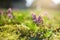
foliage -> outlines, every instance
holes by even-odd
[[[46,39],[46,40],[52,39],[53,36],[54,36],[55,33],[56,33],[56,28],[59,28],[59,26],[60,26],[59,23],[60,23],[60,21],[58,20],[58,18],[56,18],[55,16],[53,18],[50,18],[52,16],[48,17],[48,15],[47,14],[45,15],[45,14],[43,14],[44,16],[41,16],[41,14],[38,16],[37,15],[33,13],[33,14],[30,13],[30,11],[27,10],[21,10],[21,11],[16,10],[16,11],[11,10],[11,8],[10,8],[6,11],[5,9],[4,11],[0,11],[0,40],[43,40],[43,39]],[[60,31],[57,29],[58,31]],[[57,17],[58,17],[58,16]],[[36,21],[35,20],[36,20]],[[58,20],[58,21],[57,20]]]

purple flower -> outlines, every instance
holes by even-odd
[[[10,7],[7,11],[7,16],[10,18],[14,17],[12,15],[12,9]]]
[[[43,21],[41,16],[39,16],[37,20],[37,25],[41,24],[39,23],[43,24]]]
[[[34,14],[32,14],[32,18],[35,19],[36,19],[36,15]]]
[[[35,14],[32,14],[32,18],[35,23],[37,22],[37,19]]]
[[[7,11],[7,13],[12,13],[12,9],[10,7]]]
[[[41,20],[41,16],[39,16],[37,20],[37,21],[39,24]]]
[[[12,14],[8,13],[8,15],[7,13],[8,17],[12,19]]]
[[[41,15],[40,17],[39,15],[37,19],[35,14],[32,14],[32,16],[33,22],[37,24],[38,26],[42,21]]]

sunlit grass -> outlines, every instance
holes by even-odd
[[[52,34],[54,34],[49,38],[50,40],[59,40],[60,39],[60,35],[59,32],[56,32],[56,34],[55,34],[51,31],[56,30],[57,28],[60,28],[60,11],[57,10],[51,10],[50,9],[48,10],[48,9],[43,9],[43,10],[13,10],[12,14],[13,13],[14,18],[12,20],[7,18],[7,20],[5,20],[3,17],[4,20],[2,20],[0,22],[2,22],[0,24],[2,23],[2,25],[0,26],[0,33],[1,35],[0,35],[0,40],[4,40],[5,39],[5,40],[26,40],[27,36],[29,36],[29,34],[31,32],[30,36],[32,36],[34,40],[35,39],[34,37],[36,36],[36,33],[44,32],[45,31],[46,33],[43,33],[41,35],[44,35],[44,36],[40,36],[40,38],[45,38],[45,39],[48,40],[48,39],[46,39],[47,38]],[[43,19],[43,24],[42,24],[38,26],[33,22],[33,20],[32,20],[32,13],[35,13],[37,15],[37,17],[40,15],[42,18]],[[48,15],[45,15],[44,12],[48,12]],[[55,37],[55,35],[57,36]],[[29,38],[27,39],[28,40]],[[5,23],[7,23],[5,24]],[[22,36],[24,36],[22,37]],[[45,38],[45,37],[47,37]],[[32,40],[32,38],[31,39]],[[3,24],[4,24],[4,25]],[[46,31],[45,31],[46,30]],[[21,35],[22,35],[22,36]],[[59,35],[59,36],[58,35]],[[37,38],[36,39],[37,39]],[[53,39],[52,39],[53,38]],[[56,38],[56,39],[55,39]]]

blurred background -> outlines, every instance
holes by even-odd
[[[0,0],[0,8],[7,8],[20,9],[25,9],[30,8],[33,9],[31,8],[36,9],[42,9],[40,8],[49,9],[55,9],[60,10],[60,0]]]

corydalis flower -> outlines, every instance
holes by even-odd
[[[36,15],[34,14],[32,14],[33,19],[36,19]]]
[[[12,9],[10,7],[7,11],[7,16],[10,18],[12,18]]]
[[[37,19],[35,14],[32,14],[32,18],[35,23],[37,22]]]
[[[40,23],[41,19],[40,15],[37,20],[38,23]]]
[[[7,14],[9,18],[12,18],[12,14]]]
[[[38,26],[40,23],[43,24],[43,21],[41,16],[38,16],[37,23]]]
[[[38,16],[38,17],[37,19],[35,14],[32,14],[32,16],[33,22],[37,24],[38,25],[43,21],[41,17],[42,16]]]
[[[7,13],[12,13],[12,9],[10,7],[7,11]]]

